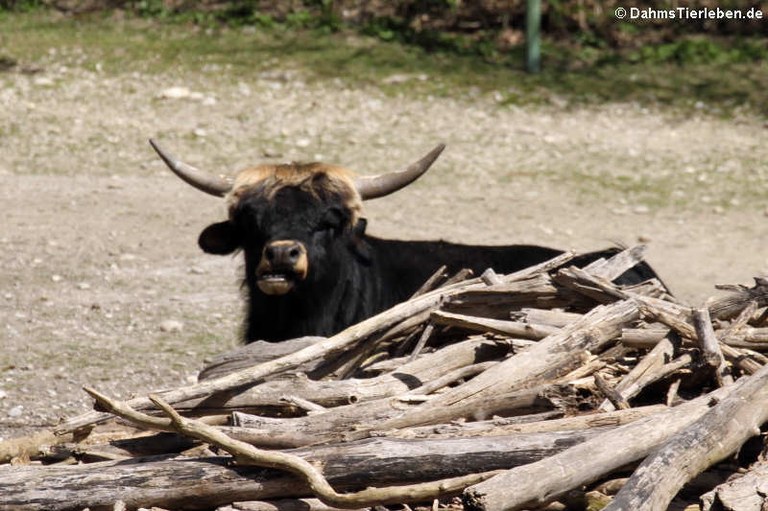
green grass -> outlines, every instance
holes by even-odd
[[[175,19],[155,20],[136,18],[117,20],[103,14],[83,19],[63,18],[39,11],[30,13],[0,12],[0,56],[17,60],[23,64],[57,60],[88,68],[101,67],[106,73],[175,71],[187,73],[220,73],[223,67],[234,81],[277,67],[301,70],[318,79],[340,78],[354,85],[372,84],[392,93],[462,96],[472,93],[496,92],[504,104],[596,104],[630,101],[651,105],[670,106],[688,111],[694,108],[725,117],[747,112],[768,116],[768,54],[765,39],[702,41],[687,39],[653,50],[618,53],[596,47],[545,44],[543,72],[538,75],[527,74],[517,62],[522,62],[522,49],[510,53],[502,61],[443,50],[429,52],[423,48],[345,30],[333,33],[327,30],[293,29],[286,25],[238,27],[207,23],[200,25]],[[403,83],[385,83],[392,75],[427,76],[426,80],[411,79]]]

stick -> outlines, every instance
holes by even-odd
[[[623,397],[621,393],[612,388],[599,373],[595,373],[593,377],[594,382],[597,388],[609,401],[613,405],[614,409],[624,410],[630,408],[628,401]]]
[[[710,312],[712,317],[718,319],[729,319],[738,315],[750,302],[755,301],[760,308],[768,305],[768,278],[764,277],[759,277],[754,279],[756,284],[751,288],[744,286],[715,286],[719,289],[731,291],[730,294],[716,300],[712,301],[709,305]]]
[[[532,422],[518,423],[514,419],[506,418],[484,421],[466,422],[407,428],[385,432],[388,437],[403,438],[427,438],[431,437],[444,438],[483,436],[489,437],[516,434],[523,434],[576,429],[586,429],[610,426],[620,426],[653,415],[657,415],[669,409],[663,405],[650,405],[623,410],[601,413],[594,413]]]
[[[658,373],[659,368],[663,367],[666,361],[672,357],[674,353],[674,345],[668,337],[657,343],[651,351],[643,357],[640,361],[622,380],[616,387],[616,391],[621,395],[624,400],[628,400],[638,394],[643,387],[658,379],[655,375]],[[615,404],[606,400],[600,405],[600,410],[609,411],[616,409]],[[623,335],[626,330],[622,330],[622,337]],[[655,374],[650,378],[649,374]]]
[[[285,499],[266,501],[256,501],[234,502],[231,506],[220,508],[216,511],[337,511],[342,508],[335,508],[327,506],[317,499],[308,498],[302,499],[297,499]],[[367,511],[367,509],[360,508],[359,511]]]
[[[572,356],[573,352],[597,351],[608,342],[618,336],[622,326],[638,317],[639,312],[634,301],[623,301],[607,306],[599,306],[581,319],[557,333],[546,338],[479,375],[468,383],[442,394],[423,406],[385,423],[384,428],[395,428],[443,422],[455,419],[457,409],[468,409],[474,406],[483,407],[483,401],[493,396],[507,393],[513,390],[553,380],[573,370],[579,361]]]
[[[661,511],[666,509],[673,498],[684,484],[713,464],[733,454],[749,437],[760,434],[760,426],[768,420],[768,365],[753,375],[740,379],[740,385],[708,412],[686,429],[675,435],[640,465],[606,511],[635,510]]]
[[[718,340],[711,322],[709,311],[707,308],[693,309],[692,316],[693,322],[705,362],[714,369],[717,381],[720,386],[731,384],[734,381],[730,374]]]
[[[558,332],[559,328],[536,325],[520,322],[491,319],[458,314],[442,311],[434,311],[430,317],[433,322],[441,325],[459,327],[468,330],[478,332],[488,332],[520,338],[538,340]]]
[[[447,266],[443,265],[439,268],[433,273],[411,297],[411,299],[416,298],[433,290],[439,287],[441,281],[445,280],[447,277],[446,272]]]
[[[469,511],[507,511],[538,507],[577,487],[591,482],[621,467],[643,458],[674,434],[692,423],[709,410],[713,399],[721,399],[742,384],[738,382],[732,386],[722,388],[662,413],[619,427],[543,460],[509,470],[483,483],[465,489],[463,501]]]
[[[476,474],[433,482],[383,488],[369,488],[353,493],[338,493],[328,482],[316,467],[303,458],[289,453],[259,449],[247,443],[231,438],[216,428],[201,422],[183,417],[159,396],[152,395],[148,398],[170,418],[168,419],[155,418],[136,411],[125,403],[118,403],[91,389],[87,389],[88,393],[107,409],[123,418],[139,425],[156,429],[177,431],[182,434],[219,447],[227,451],[241,464],[284,470],[301,478],[318,498],[327,505],[345,508],[367,507],[372,505],[429,499],[456,492],[470,485],[488,478],[495,472]]]

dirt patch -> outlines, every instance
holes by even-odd
[[[193,377],[205,357],[236,345],[241,314],[238,258],[205,256],[195,245],[197,234],[209,223],[223,218],[224,208],[218,200],[200,194],[170,176],[145,142],[152,135],[191,163],[220,173],[263,160],[322,160],[344,164],[363,173],[375,173],[408,163],[442,140],[449,148],[431,173],[404,192],[367,204],[370,232],[384,236],[489,243],[533,243],[584,250],[641,240],[650,242],[649,260],[681,299],[698,304],[713,293],[715,283],[745,283],[768,268],[765,241],[766,205],[765,130],[757,119],[726,121],[700,116],[685,118],[632,105],[577,109],[500,107],[491,96],[471,99],[391,97],[374,88],[356,89],[337,81],[308,83],[295,73],[275,71],[242,81],[219,67],[194,76],[127,74],[111,76],[73,66],[47,64],[43,74],[0,74],[0,162],[2,218],[0,225],[0,312],[2,319],[0,362],[0,437],[6,438],[86,410],[91,405],[79,388],[88,384],[119,398],[178,385]]]

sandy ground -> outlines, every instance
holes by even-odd
[[[344,164],[364,174],[399,168],[444,140],[449,148],[429,174],[404,192],[368,204],[369,231],[382,236],[488,243],[533,243],[584,250],[642,241],[650,244],[648,259],[680,299],[697,305],[713,294],[717,283],[745,283],[768,269],[765,232],[768,197],[768,148],[762,119],[721,120],[700,112],[689,116],[631,105],[577,108],[499,106],[492,96],[445,98],[385,96],[374,87],[358,89],[337,81],[305,81],[300,74],[278,70],[244,81],[222,69],[210,69],[196,76],[127,74],[109,76],[51,59],[42,73],[30,75],[12,71],[0,74],[0,437],[7,438],[87,410],[91,404],[80,389],[85,384],[121,398],[178,385],[192,379],[206,357],[237,345],[242,308],[238,258],[208,256],[197,249],[196,236],[207,224],[224,218],[222,202],[193,190],[168,173],[145,142],[151,135],[193,164],[221,173],[263,160],[321,160]],[[619,193],[613,183],[635,183],[630,191]]]

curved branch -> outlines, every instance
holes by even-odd
[[[115,401],[92,389],[86,388],[86,392],[97,400],[99,405],[115,415],[141,426],[166,431],[173,431],[217,446],[232,454],[239,463],[283,470],[289,472],[302,478],[321,501],[328,505],[344,508],[366,507],[382,504],[434,499],[446,494],[458,493],[467,487],[488,479],[500,471],[496,471],[474,474],[430,482],[382,488],[371,488],[351,493],[337,493],[317,468],[302,458],[288,453],[259,449],[252,445],[232,438],[216,428],[199,421],[183,417],[165,401],[157,395],[150,395],[149,399],[170,418],[153,417],[134,410],[124,402]]]

